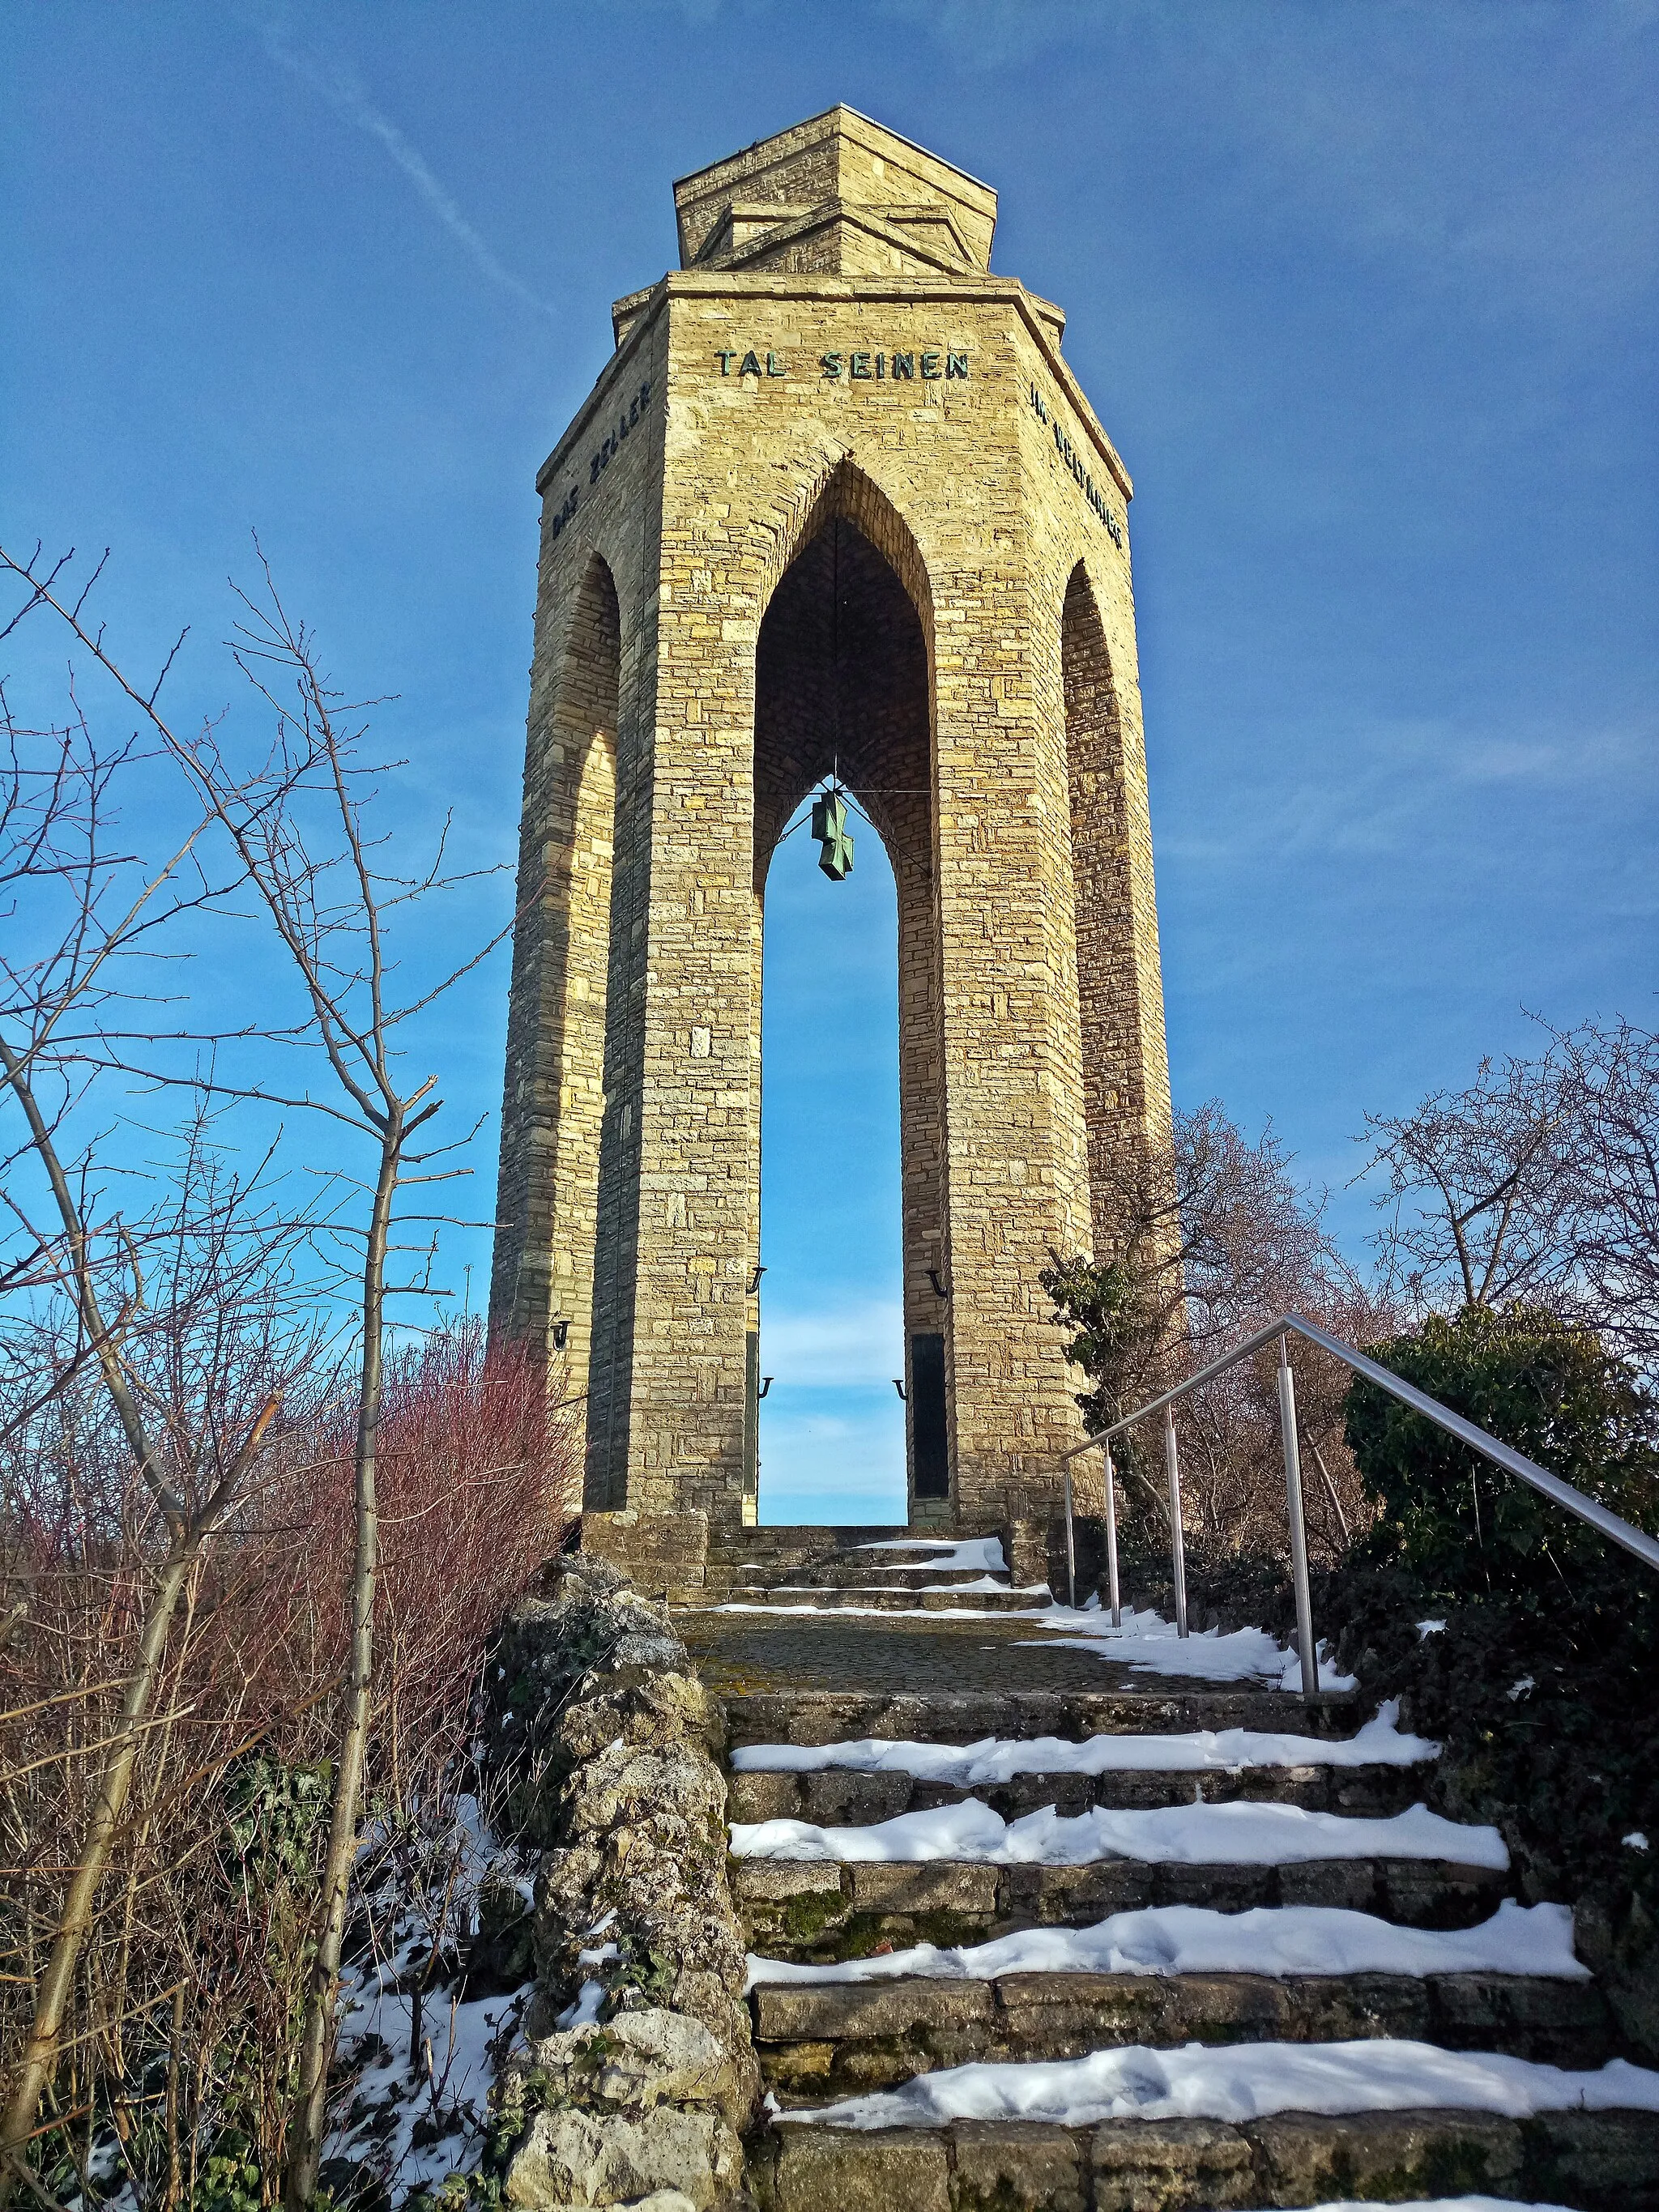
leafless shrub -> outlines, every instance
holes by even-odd
[[[259,1475],[189,1580],[167,1651],[150,1731],[75,1976],[64,2035],[34,2151],[57,2192],[72,2193],[94,2154],[125,2169],[142,2203],[191,2202],[214,2160],[244,2159],[260,2202],[275,2201],[297,2083],[304,1964],[312,1945],[326,1838],[337,1686],[350,1642],[355,1420],[350,1396],[319,1390],[264,1457]],[[466,1781],[470,1715],[490,1630],[561,1539],[574,1495],[571,1440],[541,1376],[516,1359],[486,1357],[478,1324],[466,1322],[389,1359],[380,1462],[385,1550],[376,1595],[380,1655],[366,1775],[381,1857],[438,1827]],[[9,1980],[0,1984],[0,2021],[14,2049],[26,2027],[30,1969],[54,1928],[64,1849],[82,1830],[99,1770],[98,1747],[121,1711],[118,1661],[143,1612],[154,1528],[106,1402],[82,1380],[0,1453],[9,1577],[31,1592],[30,1614],[10,1650],[9,1711],[0,1715],[0,1805]],[[358,1870],[372,1889],[378,1861]]]
[[[1105,1251],[1054,1267],[1044,1279],[1072,1334],[1068,1349],[1096,1387],[1082,1400],[1091,1429],[1106,1427],[1194,1372],[1218,1352],[1282,1312],[1297,1310],[1352,1341],[1379,1334],[1389,1316],[1322,1228],[1323,1195],[1304,1190],[1271,1127],[1252,1144],[1215,1100],[1176,1116],[1169,1152],[1125,1164],[1105,1194]],[[1288,1540],[1273,1352],[1269,1349],[1181,1401],[1176,1424],[1187,1479],[1184,1501],[1195,1522],[1231,1546],[1281,1550]],[[1316,1547],[1334,1554],[1364,1519],[1364,1498],[1340,1433],[1346,1372],[1327,1355],[1297,1348],[1301,1433],[1311,1463],[1306,1495]],[[1159,1425],[1139,1430],[1118,1457],[1131,1485],[1132,1510],[1164,1520]]]

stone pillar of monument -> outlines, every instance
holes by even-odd
[[[1129,477],[1061,356],[1061,312],[988,267],[996,197],[985,185],[842,106],[679,182],[680,269],[616,304],[614,356],[538,477],[544,506],[492,1302],[494,1328],[547,1354],[586,1407],[587,1511],[751,1519],[760,1166],[760,959],[766,874],[775,842],[814,787],[836,769],[886,843],[898,892],[902,1225],[912,1524],[978,1532],[1051,1511],[1081,1417],[1039,1274],[1049,1257],[1091,1246],[1091,1192],[1167,1144],[1170,1109],[1127,524]]]

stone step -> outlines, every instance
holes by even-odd
[[[1077,1866],[998,1865],[952,1862],[838,1863],[753,1857],[732,1862],[732,1891],[746,1924],[750,1948],[769,1957],[818,1964],[928,1942],[944,1948],[981,1942],[1017,1929],[1041,1926],[1085,1927],[1120,1911],[1190,1904],[1233,1913],[1262,1906],[1316,1905],[1364,1911],[1400,1925],[1442,1929],[1468,1928],[1490,1917],[1510,1888],[1507,1873],[1443,1862],[1400,1858],[1329,1860],[1277,1866],[1153,1863],[1115,1857]]]
[[[894,2087],[916,2076],[960,2065],[1072,2060],[1110,2047],[1252,2042],[1322,2043],[1398,2038],[1456,2051],[1491,2051],[1571,2069],[1595,2069],[1614,2053],[1617,2038],[1605,2001],[1593,1983],[1491,1973],[1270,1977],[1247,1973],[1140,1974],[1024,1972],[975,1981],[908,1978],[860,1983],[763,1983],[750,1994],[763,2076],[781,2103],[829,2101]]]
[[[741,1771],[729,1777],[728,1815],[738,1823],[792,1818],[825,1826],[861,1826],[975,1797],[1009,1821],[1053,1806],[1064,1816],[1077,1816],[1097,1806],[1119,1809],[1146,1809],[1189,1802],[1278,1802],[1312,1810],[1382,1818],[1405,1809],[1423,1796],[1425,1768],[1383,1765],[1346,1767],[1322,1765],[1227,1769],[1109,1771],[1096,1777],[1068,1773],[1019,1775],[1006,1782],[955,1785],[891,1771],[871,1773],[830,1767],[803,1772]]]
[[[779,1583],[738,1585],[729,1592],[726,1601],[781,1609],[811,1607],[813,1611],[833,1611],[1036,1613],[1051,1608],[1054,1601],[1045,1588],[1038,1591],[1014,1590],[1006,1586],[990,1591],[854,1586],[819,1586],[791,1581]]]
[[[1247,2208],[1311,2206],[1341,2199],[1418,2200],[1480,2191],[1520,2201],[1569,2203],[1586,2212],[1659,2212],[1659,2115],[1637,2112],[1547,2113],[1521,2121],[1477,2112],[1422,2110],[1331,2117],[1292,2113],[1232,2125],[1206,2119],[1115,2120],[1089,2129],[1012,2121],[960,2121],[944,2128],[860,2130],[824,2124],[776,2124],[756,2146],[749,2172],[765,2212],[1247,2212]]]
[[[1351,1735],[1368,1713],[1353,1693],[1325,1692],[1310,1699],[1288,1692],[1242,1686],[1155,1691],[989,1691],[906,1692],[788,1689],[729,1695],[723,1701],[733,1747],[772,1743],[816,1746],[870,1738],[966,1745],[990,1737],[1083,1741],[1102,1734],[1181,1734],[1238,1728],[1334,1739]]]
[[[988,1570],[981,1566],[942,1568],[926,1558],[899,1561],[891,1554],[869,1553],[770,1565],[756,1565],[742,1571],[742,1582],[751,1586],[773,1586],[783,1580],[818,1589],[884,1586],[909,1588],[924,1583],[951,1585],[981,1581],[988,1571],[1005,1584],[1010,1580],[1006,1570]]]

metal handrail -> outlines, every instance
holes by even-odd
[[[1317,1696],[1317,1663],[1314,1644],[1293,1376],[1288,1357],[1288,1337],[1294,1333],[1332,1354],[1359,1375],[1659,1571],[1659,1541],[1448,1407],[1303,1316],[1286,1312],[1168,1390],[1063,1455],[1067,1567],[1071,1603],[1076,1603],[1072,1460],[1097,1447],[1105,1450],[1104,1492],[1109,1597],[1113,1626],[1121,1626],[1112,1440],[1160,1411],[1164,1415],[1164,1451],[1178,1636],[1188,1635],[1178,1449],[1174,1425],[1175,1403],[1276,1339],[1279,1346],[1279,1397],[1285,1471],[1294,1596],[1304,1697]]]

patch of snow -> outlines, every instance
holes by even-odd
[[[878,1540],[853,1547],[863,1553],[899,1550],[926,1552],[932,1555],[923,1564],[932,1571],[976,1569],[988,1573],[1007,1572],[1006,1564],[999,1536],[960,1540],[915,1539]]]
[[[1526,2203],[1484,2196],[1461,2197],[1455,2199],[1417,2200],[1389,2205],[1372,2200],[1347,2200],[1312,2208],[1312,2212],[1568,2212],[1568,2208],[1553,2204]]]
[[[1049,1595],[1047,1583],[1015,1587],[988,1572],[975,1580],[959,1583],[894,1583],[840,1586],[848,1595],[891,1595],[899,1590],[917,1595],[943,1592],[970,1595],[1003,1593],[1034,1596]],[[821,1600],[825,1594],[823,1584],[771,1584],[774,1594],[809,1595]],[[836,1607],[822,1608],[830,1611],[872,1609]],[[938,1571],[936,1563],[929,1562],[927,1571]]]
[[[1040,1626],[1108,1660],[1136,1670],[1178,1677],[1270,1683],[1286,1690],[1299,1691],[1303,1682],[1299,1659],[1263,1630],[1247,1627],[1223,1634],[1219,1630],[1195,1631],[1181,1638],[1176,1624],[1154,1610],[1122,1609],[1122,1626],[1116,1629],[1104,1624],[1100,1608],[1055,1606],[1044,1612]],[[1320,1687],[1342,1691],[1354,1687],[1354,1678],[1338,1674],[1321,1644]]]
[[[392,2203],[479,2165],[487,2136],[488,2100],[498,2066],[517,2039],[520,2016],[532,1986],[468,2000],[464,1984],[452,1989],[436,1977],[420,2001],[420,2050],[410,2064],[416,1995],[434,1931],[421,1913],[399,1911],[383,1940],[383,1955],[368,1954],[347,1969],[342,1989],[336,2062],[350,2085],[336,2103],[349,2115],[331,2125],[325,2155],[350,2157],[385,2185]],[[448,1829],[429,1838],[434,1865],[454,1875],[447,1890],[447,1908],[471,1915],[485,1885],[500,1883],[526,1898],[529,1884],[519,1856],[496,1843],[471,1795],[456,1801]],[[416,2125],[438,2139],[414,2148]]]
[[[1443,1633],[1447,1626],[1446,1619],[1428,1619],[1418,1622],[1416,1625],[1420,1641],[1434,1634]]]
[[[583,1982],[577,2001],[556,2016],[555,2027],[562,2031],[597,2024],[600,2008],[605,1995],[605,1985],[598,1980],[587,1979]],[[615,1947],[606,1947],[614,1952]]]
[[[738,1747],[730,1757],[737,1771],[810,1771],[830,1769],[870,1772],[900,1771],[921,1778],[969,1788],[1000,1783],[1024,1774],[1231,1771],[1260,1767],[1411,1765],[1437,1758],[1438,1743],[1398,1730],[1399,1701],[1389,1700],[1352,1736],[1330,1739],[1243,1729],[1168,1735],[1101,1734],[1078,1743],[1054,1737],[1024,1740],[989,1737],[965,1747],[913,1741],[872,1738],[816,1746],[769,1744]]]
[[[1271,1802],[1198,1802],[1140,1810],[1095,1808],[1079,1816],[1060,1816],[1052,1806],[1009,1822],[973,1796],[963,1801],[862,1826],[823,1826],[787,1818],[732,1826],[730,1847],[736,1856],[804,1862],[933,1862],[1074,1866],[1115,1857],[1151,1863],[1261,1866],[1376,1857],[1437,1861],[1504,1871],[1510,1865],[1507,1849],[1495,1827],[1458,1825],[1419,1804],[1390,1818],[1346,1817]]]
[[[1644,1832],[1638,1830],[1629,1832],[1620,1839],[1624,1846],[1643,1852],[1648,1851],[1650,1848],[1649,1839]]]
[[[901,2087],[816,2109],[791,2109],[776,2115],[783,2122],[866,2129],[938,2125],[955,2119],[1024,2120],[1084,2127],[1112,2119],[1204,2118],[1237,2124],[1289,2111],[1329,2114],[1433,2108],[1491,2112],[1515,2118],[1568,2109],[1659,2111],[1659,2073],[1615,2059],[1596,2071],[1571,2071],[1498,2054],[1456,2052],[1413,2040],[1380,2039],[1311,2045],[1279,2043],[1163,2049],[1133,2046],[1106,2050],[1073,2061],[962,2066],[920,2075]]]
[[[918,1607],[885,1607],[801,1603],[779,1606],[729,1600],[707,1610],[727,1613],[766,1613],[781,1617],[811,1616],[833,1620],[867,1619],[888,1620],[920,1620],[937,1625],[943,1620],[1000,1621],[1013,1619],[1037,1622],[1047,1619],[1048,1607],[1037,1607],[992,1610],[963,1607],[942,1614],[939,1610]]]
[[[748,1987],[776,1983],[841,1984],[906,1977],[985,1981],[1018,1973],[1104,1973],[1160,1976],[1207,1973],[1251,1973],[1277,1978],[1383,1973],[1419,1978],[1440,1973],[1486,1972],[1585,1980],[1589,1971],[1573,1956],[1571,1909],[1551,1903],[1528,1907],[1506,1899],[1489,1921],[1465,1930],[1431,1930],[1400,1926],[1364,1913],[1328,1906],[1261,1907],[1234,1915],[1186,1905],[1120,1913],[1085,1929],[1054,1927],[1022,1930],[980,1945],[946,1948],[924,1944],[866,1958],[812,1966],[750,1955]]]

